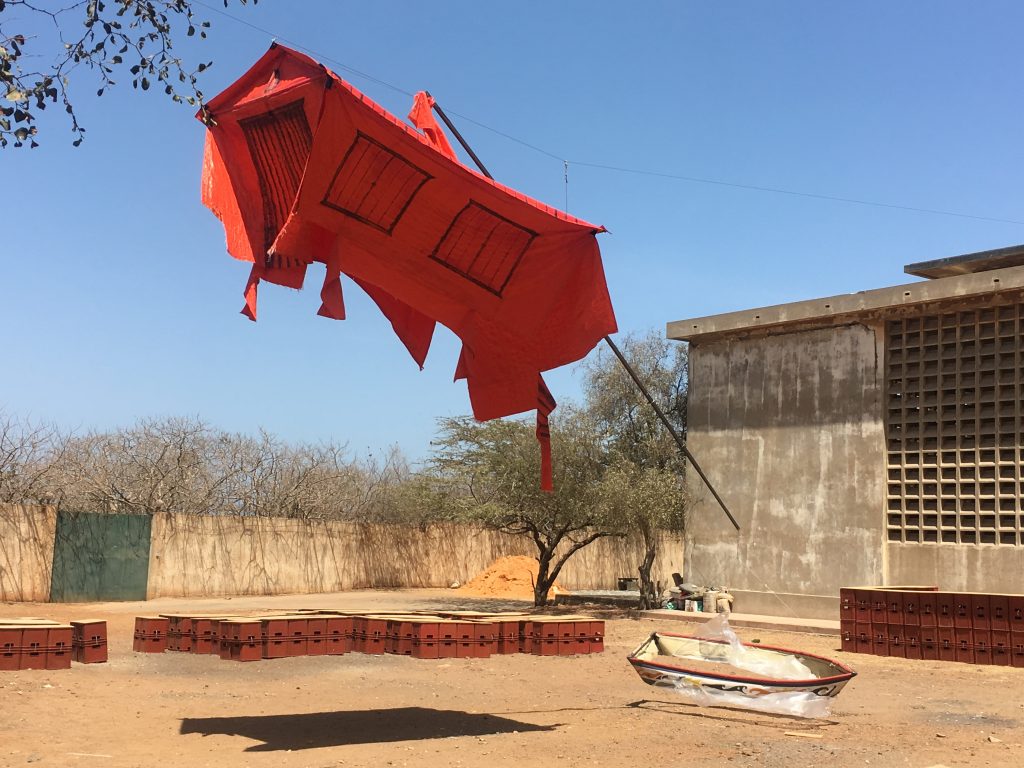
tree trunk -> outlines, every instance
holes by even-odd
[[[657,550],[657,533],[652,526],[643,523],[640,525],[645,547],[644,557],[638,568],[640,587],[640,609],[645,610],[660,607],[660,596],[652,579],[651,573]]]
[[[550,565],[554,553],[553,548],[544,548],[539,550],[538,557],[538,574],[536,582],[534,586],[534,606],[539,607],[547,606],[548,596],[554,577],[551,573]]]

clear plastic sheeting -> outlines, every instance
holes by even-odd
[[[723,670],[724,675],[735,676],[747,672],[758,678],[764,678],[764,687],[754,682],[731,681],[728,677],[710,685],[707,678],[687,675],[679,676],[674,684],[679,693],[696,705],[712,707],[732,707],[806,718],[824,718],[830,715],[832,697],[817,692],[805,690],[779,691],[772,681],[813,681],[817,676],[799,659],[788,654],[743,645],[729,624],[727,613],[721,613],[706,623],[693,637],[707,641],[696,644],[697,653],[675,653],[677,657],[708,663],[718,663],[735,669]]]

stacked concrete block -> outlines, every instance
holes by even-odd
[[[147,652],[174,651],[217,654],[223,659],[245,661],[312,655],[341,655],[352,651],[370,654],[397,654],[422,659],[465,658],[487,658],[492,655],[524,652],[539,655],[573,655],[603,651],[604,622],[585,616],[534,616],[523,614],[462,611],[431,613],[360,613],[304,610],[281,615],[225,616],[174,614],[136,618],[136,650]]]
[[[162,653],[168,649],[168,641],[169,619],[157,616],[142,616],[135,619],[135,624],[133,642],[133,650],[137,652],[150,653]]]
[[[842,589],[840,596],[842,650],[911,659],[939,660],[978,664],[1024,667],[1024,595],[942,592],[936,587],[866,587]]]
[[[72,660],[79,663],[105,663],[108,659],[107,626],[105,620],[75,620],[70,622],[72,629]]]
[[[48,620],[40,619],[0,619],[0,671],[30,670],[34,669],[57,670],[70,668],[72,659],[72,626]]]

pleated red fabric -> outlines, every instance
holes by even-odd
[[[201,199],[224,224],[229,255],[252,264],[242,312],[255,321],[260,281],[301,289],[308,266],[315,262],[326,265],[319,315],[338,320],[346,317],[339,275],[346,274],[372,297],[418,365],[423,367],[436,322],[443,323],[464,342],[455,377],[466,379],[474,416],[482,421],[537,409],[537,435],[542,451],[541,487],[551,488],[548,416],[556,405],[540,373],[581,359],[616,326],[596,237],[604,228],[567,215],[500,184],[459,163],[431,112],[432,100],[425,92],[416,96],[410,117],[422,133],[403,123],[314,60],[275,44],[248,72],[209,103]]]

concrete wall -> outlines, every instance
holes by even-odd
[[[502,555],[534,554],[528,539],[460,525],[439,525],[421,529],[399,526],[303,521],[277,518],[187,517],[160,515],[153,520],[148,597],[177,596],[313,593],[362,588],[405,587],[446,587],[454,581],[465,582]],[[634,575],[641,555],[638,542],[626,540],[599,540],[573,557],[558,579],[567,588],[614,588],[617,577]],[[666,536],[656,571],[663,580],[681,569],[683,546],[680,538]]]
[[[837,599],[840,586],[881,583],[883,576],[882,547],[885,488],[885,461],[881,398],[881,344],[874,329],[861,325],[691,344],[688,445],[742,527],[737,534],[709,494],[696,484],[695,491],[703,497],[690,512],[686,543],[686,577],[697,583],[730,586],[737,594],[736,611],[835,618],[838,614]]]
[[[11,504],[0,504],[0,601],[49,601],[56,524],[56,508]]]
[[[884,548],[887,562],[885,584],[938,585],[943,591],[959,591],[1024,594],[1024,548],[978,544],[919,544],[887,543]]]
[[[153,517],[147,597],[311,593],[363,588],[408,587],[447,587],[454,581],[465,582],[504,555],[535,555],[529,539],[467,526],[442,525],[419,529],[415,527],[303,521],[277,518],[189,517],[162,515]],[[0,505],[0,601],[49,601],[57,514],[52,507]],[[619,577],[634,576],[643,551],[639,539],[601,539],[574,555],[557,580],[568,589],[614,588]],[[654,566],[654,577],[670,584],[670,573],[681,570],[684,546],[681,536],[662,534],[660,555]]]

